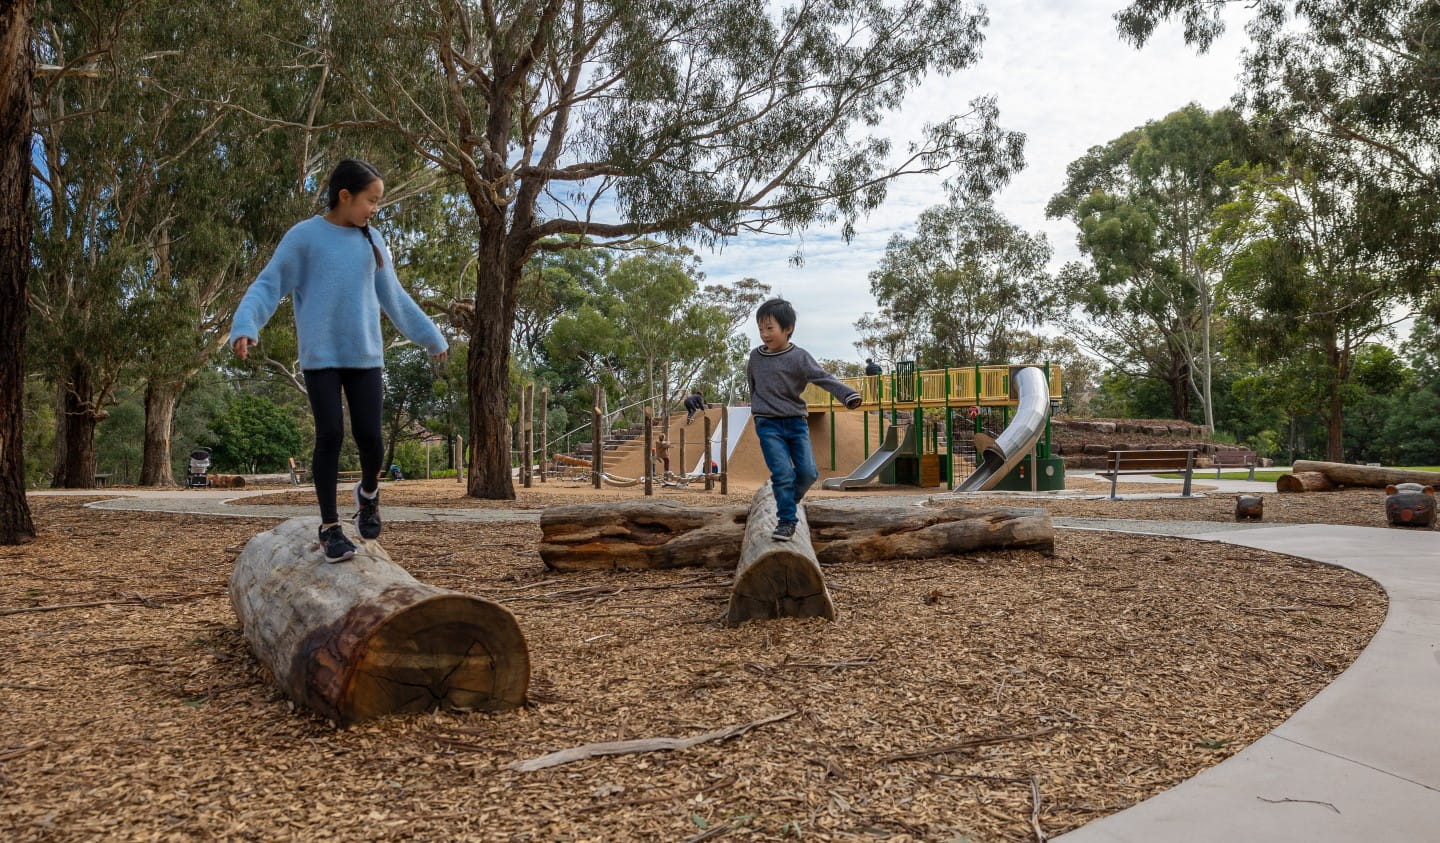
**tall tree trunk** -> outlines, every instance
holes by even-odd
[[[31,117],[34,62],[29,47],[34,0],[12,0],[0,6],[0,144],[0,545],[16,545],[34,540],[36,533],[26,497],[23,443],[23,405],[24,353],[28,306],[27,286],[30,258],[31,220],[28,205],[31,187]]]
[[[1326,340],[1326,355],[1330,370],[1330,377],[1327,386],[1326,421],[1327,436],[1326,451],[1326,460],[1333,462],[1343,462],[1343,415],[1344,405],[1342,385],[1348,377],[1347,367],[1333,334]]]
[[[95,432],[100,417],[93,400],[92,371],[82,362],[73,362],[64,381],[59,385],[57,422],[56,455],[52,488],[93,488],[96,469]]]
[[[145,424],[142,463],[139,484],[143,486],[175,486],[172,470],[171,449],[174,409],[184,383],[152,382],[147,384],[144,400],[145,404]]]
[[[481,499],[514,500],[515,494],[511,478],[509,445],[506,434],[508,415],[510,340],[514,320],[513,291],[519,272],[512,278],[503,257],[503,234],[488,236],[482,232],[477,270],[476,305],[467,360],[467,383],[470,390],[469,434],[470,440],[469,475],[467,479],[467,495]]]

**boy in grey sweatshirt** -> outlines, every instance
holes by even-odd
[[[823,370],[809,353],[790,342],[796,322],[796,312],[788,301],[776,297],[761,304],[756,315],[762,346],[752,351],[747,362],[747,373],[755,428],[766,464],[771,473],[771,482],[777,506],[778,523],[773,535],[776,540],[789,541],[793,536],[798,519],[797,506],[818,476],[810,443],[807,406],[801,395],[808,384],[813,383],[825,389],[851,409],[858,407],[862,400],[860,394]]]

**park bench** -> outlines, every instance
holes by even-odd
[[[1228,449],[1217,451],[1213,457],[1213,463],[1216,469],[1216,478],[1220,479],[1222,468],[1248,468],[1248,480],[1254,481],[1255,477],[1254,472],[1257,458],[1257,454],[1253,451],[1242,449]]]
[[[296,486],[300,485],[304,478],[304,475],[309,472],[308,468],[298,466],[294,457],[290,457],[288,460],[291,483]]]
[[[94,485],[97,487],[106,487],[112,476],[112,473],[96,473],[94,476]]]
[[[1194,449],[1175,449],[1171,450],[1112,450],[1107,453],[1105,469],[1096,475],[1111,478],[1110,500],[1117,499],[1116,490],[1119,474],[1152,474],[1164,472],[1184,471],[1182,497],[1190,497],[1195,453]]]

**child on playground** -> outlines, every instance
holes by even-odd
[[[362,477],[353,490],[357,511],[355,522],[362,539],[376,539],[381,531],[378,485],[384,454],[382,415],[384,349],[379,318],[383,311],[405,336],[425,348],[435,360],[445,360],[448,344],[438,328],[400,285],[385,241],[368,225],[383,197],[384,183],[377,169],[365,162],[345,158],[328,177],[328,211],[294,224],[240,302],[229,334],[233,350],[243,361],[283,297],[290,294],[294,307],[300,362],[315,424],[312,476],[321,515],[319,538],[328,562],[351,559],[357,550],[340,526],[336,501],[339,455],[344,436],[342,392],[349,406],[352,432],[360,453]]]
[[[663,477],[668,477],[670,474],[670,459],[669,455],[670,447],[668,437],[666,433],[660,433],[658,439],[654,446],[655,457],[662,463]]]
[[[818,476],[811,448],[806,403],[801,396],[807,384],[813,383],[825,389],[851,409],[859,407],[862,396],[822,369],[810,354],[790,342],[797,319],[793,306],[785,299],[773,298],[761,304],[756,315],[762,345],[751,352],[746,366],[755,428],[765,462],[771,474],[771,482],[777,506],[777,525],[772,538],[787,542],[793,537],[798,520],[797,507]]]

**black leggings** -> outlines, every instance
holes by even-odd
[[[304,371],[304,377],[315,425],[315,445],[312,460],[312,476],[321,512],[322,525],[339,521],[336,501],[339,457],[344,437],[343,412],[341,401],[342,388],[350,409],[352,433],[358,447],[361,463],[362,489],[372,493],[378,486],[378,475],[384,455],[382,423],[383,382],[381,369],[330,368]]]

